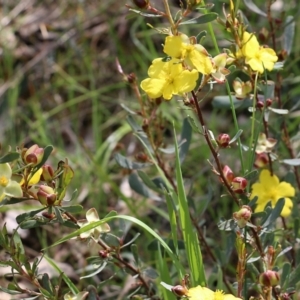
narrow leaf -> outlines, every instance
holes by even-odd
[[[8,163],[13,161],[19,159],[20,155],[18,152],[11,152],[7,154],[0,158],[0,164]]]
[[[122,155],[118,153],[117,152],[114,156],[115,159],[118,164],[122,167],[126,169],[135,170],[142,169],[148,167],[152,165],[151,163],[142,163],[134,162],[128,159]]]
[[[244,0],[244,2],[247,8],[256,13],[264,17],[267,17],[267,14],[257,7],[256,4],[254,4],[252,0]]]

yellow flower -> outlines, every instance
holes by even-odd
[[[224,292],[219,290],[218,290],[215,292],[205,287],[198,286],[194,288],[190,288],[187,295],[189,300],[238,300],[236,299],[242,300],[230,294],[224,294]]]
[[[165,43],[163,51],[168,55],[174,58],[178,59],[183,60],[190,66],[194,68],[199,72],[206,75],[211,73],[213,70],[213,66],[210,58],[206,50],[202,45],[198,44],[191,44],[188,37],[182,34],[181,36],[170,36],[166,37]]]
[[[81,233],[80,236],[81,239],[86,239],[90,237],[95,237],[93,238],[98,239],[102,233],[106,233],[110,231],[110,226],[106,223],[104,223],[94,228],[87,231]],[[89,225],[100,220],[97,212],[95,208],[90,208],[86,213],[86,219],[84,220],[78,220],[77,222],[77,226],[78,224],[81,229],[85,226]]]
[[[180,95],[184,93],[192,91],[195,88],[198,77],[198,72],[195,70],[190,71],[184,69],[180,61],[174,59],[164,62],[161,57],[153,60],[152,64],[149,68],[148,73],[149,77],[141,82],[141,88],[147,93],[150,98],[157,98],[163,96],[166,100],[170,100],[173,95]]]
[[[38,183],[40,180],[41,174],[42,176],[43,169],[41,168],[37,170],[30,179],[28,183],[28,186],[31,186]],[[25,183],[24,179],[23,177],[20,183],[21,186]]]
[[[281,213],[281,217],[286,217],[290,215],[293,204],[292,200],[289,197],[295,196],[295,190],[290,183],[282,181],[281,183],[276,175],[271,176],[271,174],[269,170],[266,169],[261,171],[259,178],[259,182],[253,184],[251,188],[252,188],[250,199],[252,199],[257,196],[258,197],[257,201],[257,205],[254,212],[262,212],[267,204],[270,200],[273,208],[280,198],[285,198],[285,204]]]
[[[0,164],[0,203],[4,198],[5,196],[18,198],[23,196],[23,193],[19,183],[15,181],[11,180],[12,175],[12,171],[10,165],[7,163],[3,163],[5,164]]]
[[[263,73],[265,68],[270,71],[273,69],[274,65],[278,58],[274,50],[270,48],[265,48],[260,46],[255,35],[251,34],[245,31],[243,35],[243,41],[242,39],[243,44],[241,52],[245,59],[246,64],[250,65],[251,69],[260,73]]]
[[[213,69],[211,74],[214,79],[219,83],[224,83],[226,79],[226,76],[230,74],[230,71],[227,69],[225,67],[227,63],[227,55],[226,53],[223,53],[219,54],[212,59],[213,63]]]

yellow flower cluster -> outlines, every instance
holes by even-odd
[[[279,59],[278,58],[274,50],[270,48],[265,48],[260,46],[255,35],[244,31],[242,38],[242,46],[240,50],[236,54],[238,58],[242,57],[245,58],[245,63],[249,65],[253,71],[258,71],[261,75],[265,69],[269,71],[273,70],[275,62]]]
[[[242,300],[230,294],[226,294],[222,291],[219,290],[215,291],[215,292],[205,287],[197,286],[198,287],[191,288],[188,290],[188,294],[187,295],[189,300]]]
[[[199,44],[193,44],[189,38],[186,35],[182,34],[179,36],[170,36],[166,37],[163,52],[168,55],[169,59],[158,58],[154,59],[148,71],[149,78],[146,79],[141,82],[141,88],[147,93],[149,97],[154,98],[162,97],[167,100],[171,99],[173,95],[182,95],[193,90],[196,86],[197,81],[200,73],[206,75],[211,74],[217,82],[225,82],[225,76],[229,74],[229,70],[225,69],[227,54],[223,53],[212,59],[204,47]]]
[[[257,205],[254,212],[260,212],[264,211],[264,209],[268,202],[271,202],[271,206],[275,207],[276,203],[282,198],[286,199],[285,200],[285,204],[281,213],[281,217],[286,217],[290,215],[293,204],[292,200],[289,197],[295,196],[295,190],[290,183],[283,181],[281,183],[276,175],[271,175],[269,170],[266,169],[261,171],[259,178],[259,182],[252,184],[251,200],[257,197]]]

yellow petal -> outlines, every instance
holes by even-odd
[[[143,80],[140,85],[143,90],[147,93],[150,98],[157,98],[161,96],[162,96],[163,90],[166,83],[167,82],[163,79],[148,78],[144,80]]]
[[[281,213],[281,216],[283,217],[287,217],[291,214],[292,206],[293,208],[293,203],[291,199],[289,198],[285,198],[285,204]]]
[[[260,74],[264,73],[264,67],[261,60],[256,57],[250,57],[249,59],[247,56],[245,62],[250,66],[253,71],[256,71],[260,73]]]
[[[281,183],[277,186],[277,190],[278,196],[279,198],[284,197],[291,197],[295,196],[295,190],[293,186],[289,183],[284,181],[283,182],[279,182]]]
[[[169,36],[165,38],[165,43],[163,51],[168,55],[174,58],[181,58],[182,54],[182,40],[180,36]]]
[[[252,190],[251,194],[250,199],[253,199],[256,195],[259,198],[264,192],[265,194],[265,189],[264,185],[258,182],[259,183],[254,183],[251,188],[252,188]]]
[[[243,37],[243,43],[242,52],[245,57],[252,58],[256,56],[258,51],[259,51],[259,44],[255,35],[251,34],[247,32],[244,32]]]
[[[154,78],[163,78],[166,74],[168,67],[168,63],[163,61],[162,58],[157,58],[152,61],[152,65],[149,67],[148,72],[149,77]]]
[[[192,91],[196,86],[197,81],[199,74],[196,70],[188,71],[189,70],[184,70],[179,76],[175,78],[174,83],[175,89],[180,93],[184,93]]]
[[[271,174],[269,170],[265,169],[263,170],[262,170],[259,177],[260,183],[264,185],[266,189],[272,189],[278,185],[279,184],[279,180],[277,176],[273,174],[273,176],[271,176]]]
[[[212,63],[209,57],[206,55],[200,52],[195,49],[196,50],[191,51],[188,57],[192,64],[196,69],[199,72],[205,75],[209,74],[212,72],[213,68]]]
[[[178,91],[176,90],[174,90],[174,88],[173,84],[167,84],[164,86],[163,93],[163,98],[167,100],[170,100],[172,98],[173,94],[178,94]]]

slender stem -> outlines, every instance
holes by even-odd
[[[177,29],[172,16],[169,5],[168,0],[163,0],[164,5],[165,9],[165,12],[172,29],[174,35],[175,34],[176,34]]]
[[[227,79],[225,83],[227,92],[228,96],[229,95],[231,110],[235,128],[236,133],[237,132],[239,131],[239,127],[236,114],[234,105],[233,100],[231,94],[230,87],[228,82]],[[220,52],[215,34],[211,23],[208,23],[208,26],[211,38],[212,38],[215,50],[218,55]],[[238,144],[240,161],[243,175],[244,175],[246,171],[245,168],[243,157],[242,148],[240,137],[237,140]]]
[[[196,94],[192,90],[192,95],[194,100],[194,104],[198,118],[204,132],[204,137],[208,145],[216,163],[219,175],[221,178],[228,191],[234,200],[238,205],[240,205],[239,201],[236,195],[233,190],[232,190],[223,173],[222,167],[219,159],[218,154],[214,148],[210,139],[208,133],[203,117],[198,101]]]
[[[255,154],[255,150],[254,148],[252,152],[251,150],[253,146],[254,140],[255,127],[255,123],[256,119],[255,118],[256,106],[257,92],[257,88],[258,72],[256,72],[254,84],[254,93],[252,111],[252,117],[251,130],[251,134],[249,144],[250,159],[249,160],[248,170],[249,172],[252,168],[253,163]]]

